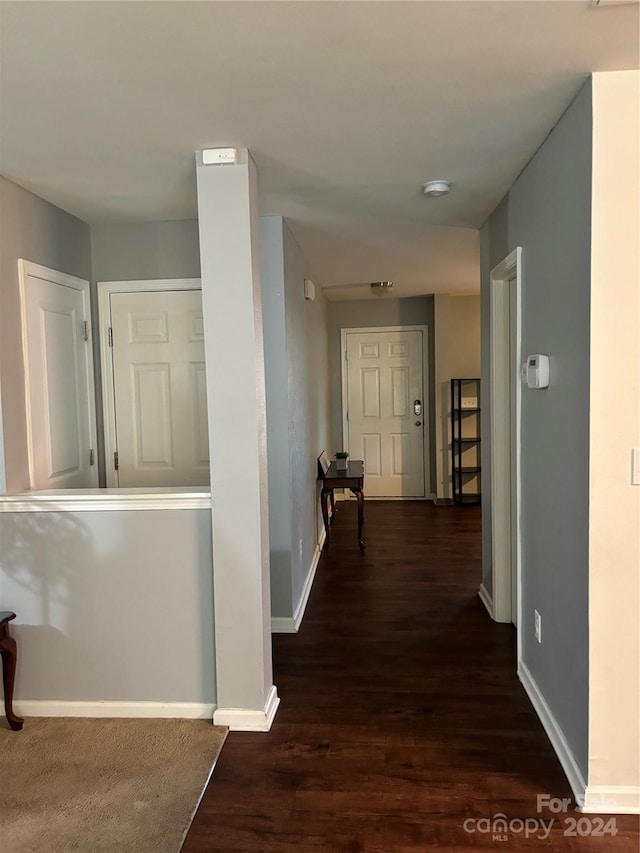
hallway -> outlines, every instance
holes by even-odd
[[[492,623],[478,597],[481,551],[479,508],[436,507],[426,502],[368,502],[365,530],[366,555],[359,554],[355,532],[355,504],[338,504],[330,552],[322,557],[300,633],[274,636],[274,678],[282,703],[269,734],[230,733],[184,845],[183,853],[254,851],[261,853],[418,853],[434,849],[453,851],[509,849],[635,853],[638,849],[638,817],[617,816],[617,837],[566,835],[582,816],[570,808],[566,815],[535,811],[537,794],[571,797],[567,781],[515,673],[515,635],[511,626]],[[549,835],[539,824],[527,840],[516,824],[508,838],[494,839],[483,823],[499,813],[512,819],[555,819]],[[608,823],[588,815],[591,828]]]

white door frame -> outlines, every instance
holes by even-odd
[[[18,259],[19,292],[21,311],[21,331],[24,369],[27,448],[30,488],[33,488],[35,477],[34,463],[35,433],[31,408],[30,363],[31,356],[27,332],[27,313],[26,309],[27,289],[27,278],[31,276],[79,291],[82,295],[84,319],[87,323],[87,347],[88,372],[87,379],[87,391],[90,440],[90,446],[97,455],[98,450],[97,441],[96,408],[93,356],[91,333],[90,282],[68,274],[22,259]],[[96,487],[98,484],[98,466],[96,457],[93,475]]]
[[[342,427],[343,449],[349,451],[347,411],[348,407],[348,380],[346,354],[346,339],[348,334],[357,333],[394,332],[401,332],[418,331],[422,332],[423,406],[423,454],[424,488],[424,498],[384,498],[394,500],[422,500],[432,498],[430,483],[430,455],[429,362],[428,346],[429,340],[429,327],[425,325],[403,325],[401,326],[361,327],[355,328],[341,328],[341,355],[342,411]],[[372,501],[377,498],[367,498]]]
[[[521,532],[520,517],[521,495],[521,382],[516,380],[516,507],[511,504],[511,427],[510,387],[509,298],[510,281],[515,278],[516,298],[516,362],[518,369],[521,362],[522,314],[522,250],[519,246],[490,272],[490,413],[491,423],[490,438],[491,460],[491,518],[492,600],[491,615],[496,622],[512,623],[511,570],[511,542],[512,520],[515,513],[517,566],[516,566],[518,611],[517,622],[521,626]],[[520,631],[518,631],[518,658],[520,655]]]
[[[110,344],[109,333],[111,322],[110,299],[112,293],[132,293],[189,290],[201,290],[201,279],[152,279],[154,280],[106,281],[97,282],[99,317],[100,351],[102,378],[102,404],[104,424],[106,487],[117,488],[119,484],[118,473],[113,464],[114,454],[117,448],[112,348]]]

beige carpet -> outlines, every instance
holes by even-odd
[[[177,853],[228,730],[204,720],[28,718],[21,733],[0,728],[0,850],[4,853],[99,853]]]

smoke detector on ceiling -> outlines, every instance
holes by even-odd
[[[451,188],[451,182],[444,180],[432,180],[423,185],[422,190],[425,195],[432,197],[439,197],[448,194]]]
[[[390,292],[393,287],[393,281],[378,281],[376,282],[371,282],[370,286],[372,293],[381,296],[385,294]]]

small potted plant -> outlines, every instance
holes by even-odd
[[[335,453],[336,462],[336,466],[337,470],[347,470],[348,465],[347,461],[349,453],[345,451],[339,451]]]

